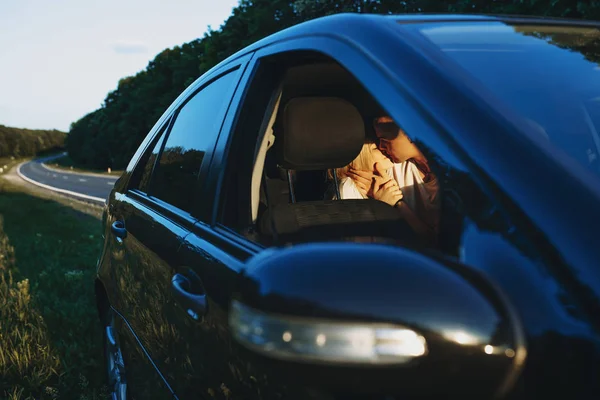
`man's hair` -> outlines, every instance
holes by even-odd
[[[394,139],[402,135],[406,135],[404,131],[400,127],[388,114],[382,114],[372,118],[372,128],[373,132],[377,137],[375,126],[379,124],[384,125],[386,129],[382,129],[386,139]],[[387,122],[378,122],[378,119],[386,117],[391,120]]]

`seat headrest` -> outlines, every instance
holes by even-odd
[[[281,127],[283,131],[278,134],[278,139],[275,143],[279,165],[287,169],[302,170],[320,170],[344,167],[354,160],[359,153],[365,140],[365,128],[363,119],[356,107],[344,99],[333,97],[298,97],[290,100],[286,105],[283,111]]]

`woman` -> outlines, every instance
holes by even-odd
[[[369,171],[374,172],[375,164],[379,163],[380,167],[391,173],[393,166],[391,160],[387,157],[377,148],[377,143],[370,141],[366,141],[357,157],[348,165],[342,168],[335,169],[338,180],[339,191],[341,199],[365,199],[373,196],[368,196],[368,190],[362,190],[351,177],[350,171]],[[332,179],[331,171],[328,178]],[[334,199],[338,197],[334,194]]]
[[[394,162],[381,152],[374,143],[366,143],[358,157],[348,166],[338,172],[340,187],[340,195],[342,199],[357,198],[372,198],[383,201],[399,210],[403,217],[416,233],[426,241],[433,244],[437,243],[440,216],[439,185],[437,179],[430,169],[427,160],[423,154],[397,126],[389,117],[383,116],[374,120],[374,128],[380,142],[379,147],[386,151],[392,158]]]

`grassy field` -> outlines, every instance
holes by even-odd
[[[63,157],[55,159],[46,163],[49,167],[67,170],[75,172],[88,172],[97,173],[115,176],[120,176],[123,172],[122,170],[112,171],[109,173],[105,170],[99,170],[87,168],[76,163],[67,155]]]
[[[107,399],[103,380],[101,332],[94,303],[93,280],[97,258],[101,249],[100,224],[98,218],[51,199],[44,199],[31,195],[0,177],[0,399]]]

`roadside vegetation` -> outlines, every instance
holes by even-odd
[[[66,133],[56,130],[35,130],[14,128],[0,125],[0,157],[12,157],[17,158],[33,156],[58,151],[64,148],[65,144]]]
[[[107,399],[107,390],[104,386],[101,332],[94,303],[93,280],[96,262],[101,247],[100,226],[97,212],[85,212],[53,200],[37,197],[0,176],[0,399],[75,399],[80,400]]]

